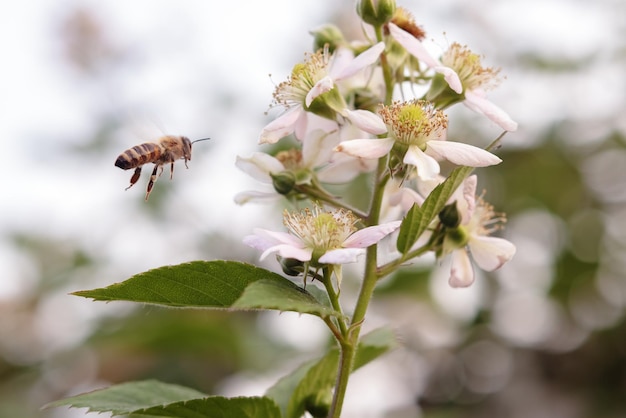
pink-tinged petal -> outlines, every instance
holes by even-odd
[[[331,250],[327,252],[319,258],[319,262],[327,264],[340,264],[353,263],[358,261],[358,256],[364,253],[366,251],[361,248],[343,248],[339,249]]]
[[[403,30],[393,23],[389,23],[388,25],[391,36],[412,55],[414,56],[431,68],[441,66],[430,54],[420,41],[408,32]]]
[[[424,46],[419,40],[409,33],[400,28],[393,23],[389,23],[388,27],[391,35],[394,39],[412,55],[429,67],[434,69],[435,71],[444,75],[444,78],[455,92],[460,94],[462,91],[462,84],[456,72],[452,69],[442,65],[434,58],[430,54]]]
[[[343,153],[335,153],[331,159],[331,163],[320,169],[317,173],[319,180],[325,183],[336,184],[340,184],[348,182],[352,180],[359,174],[373,171],[377,165],[377,160],[373,159],[368,159],[353,157]]]
[[[385,48],[385,44],[383,42],[379,42],[360,54],[355,58],[346,66],[339,70],[332,69],[333,71],[337,71],[337,74],[332,74],[335,81],[338,81],[349,77],[361,70],[375,63]]]
[[[483,149],[471,145],[457,142],[432,140],[427,142],[427,153],[436,157],[447,160],[455,164],[460,165],[474,167],[484,167],[498,164],[503,161],[495,155]]]
[[[511,132],[517,130],[518,124],[510,118],[510,116],[500,108],[487,99],[484,91],[480,90],[474,90],[472,91],[466,91],[464,104],[472,110],[484,115],[503,129]]]
[[[428,196],[437,186],[445,181],[445,177],[439,175],[434,178],[426,180],[422,179],[418,182],[416,188],[419,194],[423,196]],[[454,192],[453,195],[448,202],[449,203],[455,199]]]
[[[370,134],[379,135],[387,132],[387,127],[379,116],[372,112],[360,109],[358,110],[353,110],[345,109],[342,115],[347,118],[360,129]]]
[[[335,145],[339,142],[339,138],[337,130],[333,132],[326,132],[320,129],[315,129],[307,134],[303,141],[302,150],[302,161],[304,166],[313,168],[329,162],[334,154],[333,149]]]
[[[474,281],[474,271],[469,257],[465,249],[460,249],[452,252],[451,257],[452,261],[451,270],[449,281],[450,286],[454,288],[461,288],[470,286]]]
[[[263,252],[260,257],[261,260],[265,259],[270,253],[277,253],[283,257],[290,258],[295,258],[301,261],[309,261],[313,250],[305,248],[301,240],[287,233],[272,231],[259,228],[254,228],[254,235],[246,236],[243,240],[244,244],[248,245]]]
[[[309,118],[310,112],[302,111],[300,117],[296,120],[294,130],[294,134],[297,140],[301,141],[305,138],[307,133],[309,130]]]
[[[262,255],[260,256],[260,260],[264,260],[268,255],[272,253],[276,253],[284,258],[293,258],[303,262],[310,261],[312,256],[312,249],[304,248],[300,248],[292,246],[285,244],[279,244],[264,251]]]
[[[315,84],[307,94],[305,99],[305,103],[308,108],[311,105],[312,101],[320,95],[329,91],[333,88],[334,84],[333,80],[329,76],[325,76]]]
[[[425,199],[418,193],[411,189],[405,187],[401,187],[394,193],[389,197],[389,204],[393,206],[400,206],[405,213],[415,204],[421,206]]]
[[[499,268],[513,257],[516,251],[515,245],[508,241],[502,238],[485,236],[471,236],[468,245],[472,254],[473,259],[481,269],[488,271],[492,271]]]
[[[280,199],[282,195],[280,195],[275,192],[271,193],[267,192],[249,191],[245,191],[239,193],[235,195],[234,200],[236,204],[241,205],[251,202],[255,202],[259,203],[264,202],[272,202]]]
[[[395,231],[400,225],[402,221],[394,221],[387,223],[369,227],[359,230],[354,233],[347,238],[342,245],[345,248],[365,248],[376,243],[386,236]]]
[[[268,246],[279,244],[285,244],[296,247],[301,248],[305,247],[301,240],[294,236],[288,233],[282,232],[272,231],[264,229],[259,228],[255,228],[253,231],[255,236],[259,237],[270,243]]]
[[[270,184],[273,183],[270,174],[284,171],[285,169],[284,165],[274,157],[265,153],[256,152],[250,157],[246,158],[237,156],[235,165],[240,169],[254,178],[262,182]]]
[[[463,199],[466,205],[464,210],[461,211],[462,216],[461,223],[463,225],[467,224],[470,220],[472,216],[475,209],[476,203],[476,199],[477,175],[471,175],[465,179],[462,185],[462,191]]]
[[[457,73],[451,68],[444,66],[437,66],[433,68],[437,73],[441,73],[444,77],[451,89],[457,93],[457,94],[461,94],[463,91],[463,87],[460,79]]]
[[[302,106],[298,105],[287,111],[264,127],[260,135],[259,144],[266,144],[264,143],[272,144],[277,142],[284,137],[294,132],[296,123],[303,113],[304,111]]]
[[[357,139],[346,141],[342,141],[334,150],[338,152],[343,152],[351,156],[372,159],[381,157],[389,153],[393,146],[395,141],[390,138],[383,138],[379,139]]]
[[[256,235],[250,235],[243,238],[243,242],[244,244],[261,251],[265,251],[267,249],[272,247],[275,243],[263,237]]]
[[[440,171],[439,163],[432,157],[426,154],[415,145],[410,145],[403,159],[403,163],[414,165],[417,169],[418,178],[425,180],[431,180],[436,179]]]

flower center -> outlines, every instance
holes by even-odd
[[[471,52],[467,46],[463,46],[455,42],[449,48],[442,56],[441,60],[443,64],[455,70],[459,77],[465,90],[473,90],[479,88],[490,89],[496,86],[500,81],[498,77],[500,70],[492,67],[483,67],[481,64],[481,57],[477,54]]]
[[[326,48],[313,54],[306,54],[304,63],[299,63],[294,66],[290,76],[287,80],[280,83],[276,88],[273,94],[273,105],[280,105],[286,108],[300,104],[304,104],[306,96],[313,86],[320,80],[327,75],[330,58],[329,52]]]
[[[506,223],[506,217],[504,213],[494,212],[494,206],[483,200],[481,196],[476,197],[476,205],[471,217],[466,226],[468,230],[475,235],[489,235],[496,231],[502,229],[504,223]]]
[[[378,111],[384,122],[390,129],[389,129],[396,141],[409,145],[416,145],[423,149],[426,142],[433,139],[439,139],[444,133],[447,126],[447,116],[440,110],[435,108],[430,102],[423,100],[413,100],[406,102],[396,102],[389,106],[384,106]]]
[[[355,223],[359,221],[350,211],[342,209],[331,211],[324,211],[320,206],[316,206],[312,209],[307,208],[299,212],[291,212],[285,211],[283,215],[283,222],[290,232],[302,240],[308,248],[313,248],[313,260],[318,259],[322,255],[329,250],[342,248],[342,245],[346,238],[356,231]]]
[[[276,154],[275,158],[281,162],[286,169],[290,170],[299,169],[302,164],[302,152],[299,150],[294,148],[289,150],[281,151]]]

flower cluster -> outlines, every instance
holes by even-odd
[[[460,102],[506,131],[515,131],[518,125],[499,107],[487,99],[485,92],[499,84],[499,70],[481,65],[481,57],[456,41],[437,58],[431,55],[423,44],[425,33],[407,10],[396,6],[393,0],[360,1],[357,10],[369,36],[369,40],[349,41],[334,25],[326,25],[312,32],[318,49],[305,55],[303,62],[296,64],[287,79],[276,86],[271,107],[284,109],[282,113],[261,130],[259,144],[281,144],[280,150],[271,155],[259,151],[248,157],[237,157],[237,167],[269,186],[266,191],[241,192],[235,199],[241,204],[251,201],[285,199],[297,207],[283,215],[286,232],[275,232],[258,228],[243,241],[262,252],[261,259],[273,253],[281,260],[288,260],[290,275],[294,265],[303,267],[295,270],[307,276],[309,269],[319,270],[329,266],[340,280],[339,265],[353,262],[370,247],[400,228],[410,206],[427,204],[429,194],[445,179],[443,166],[485,167],[501,163],[501,159],[487,149],[465,143],[462,138],[448,138],[448,108]],[[477,176],[471,175],[464,180],[456,191],[445,197],[447,204],[411,248],[395,255],[396,260],[378,268],[381,277],[427,251],[433,251],[439,258],[452,257],[450,284],[455,287],[468,286],[475,280],[469,253],[480,268],[490,271],[499,268],[515,254],[515,246],[502,238],[491,237],[505,218],[476,195]],[[351,185],[363,188],[362,175],[370,176],[371,189],[357,191],[360,201],[370,199],[366,210],[356,209],[357,203],[328,191],[330,185],[342,184],[349,192]],[[423,96],[415,97],[413,84],[419,84]],[[376,261],[376,250],[366,254]],[[394,218],[380,221],[393,213]]]

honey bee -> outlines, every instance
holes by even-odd
[[[174,162],[179,159],[184,159],[186,168],[188,168],[187,163],[191,158],[192,144],[196,142],[211,139],[207,138],[199,139],[192,142],[187,137],[183,136],[166,135],[159,138],[157,142],[149,142],[140,144],[128,149],[119,155],[115,162],[115,166],[125,170],[134,168],[135,170],[130,180],[130,185],[125,189],[127,190],[135,184],[139,179],[143,165],[150,163],[154,163],[154,167],[148,183],[145,198],[146,202],[158,177],[162,174],[164,165],[170,163],[170,180],[173,176]]]

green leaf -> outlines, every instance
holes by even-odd
[[[443,208],[456,189],[460,186],[464,179],[473,171],[474,167],[466,167],[465,166],[454,169],[446,180],[435,188],[429,195],[421,206],[415,205],[408,212],[401,224],[397,244],[397,250],[403,254],[406,254],[428,227]]]
[[[89,408],[89,412],[110,412],[116,415],[128,414],[136,410],[177,402],[191,400],[207,396],[193,389],[177,385],[164,383],[153,380],[125,383],[67,398],[47,404],[44,408],[64,406],[70,406],[80,408]]]
[[[335,310],[318,302],[311,294],[289,281],[281,281],[267,280],[263,279],[250,284],[245,290],[242,295],[232,306],[233,308],[248,309],[273,309],[283,311],[293,311],[310,314],[322,317],[332,316],[338,313]]]
[[[419,231],[421,228],[421,224],[424,217],[422,209],[418,204],[414,204],[408,212],[401,224],[396,245],[399,252],[406,254],[410,249],[420,235]]]
[[[73,294],[101,301],[123,300],[177,307],[189,307],[221,309],[269,309],[293,311],[321,316],[338,315],[334,310],[319,302],[311,295],[287,279],[273,272],[244,263],[218,260],[219,261],[198,261],[172,266],[165,266],[136,275],[125,281],[104,288],[74,292]]]
[[[307,404],[314,399],[317,399],[319,394],[331,390],[334,384],[338,368],[339,352],[338,348],[333,348],[321,359],[307,362],[278,382],[266,392],[266,396],[274,399],[279,406],[285,418],[299,418],[307,408]],[[396,347],[396,338],[392,331],[386,328],[380,328],[364,336],[359,344],[354,366],[355,370],[370,362],[390,350]]]
[[[281,418],[280,410],[274,401],[268,397],[230,398],[215,396],[209,397],[202,393],[189,388],[151,380],[126,383],[68,398],[48,404],[45,408],[64,406],[68,406],[80,408],[85,407],[91,412],[109,412],[115,415],[131,415],[135,417],[224,418],[230,417],[253,418]]]
[[[280,410],[274,401],[267,397],[247,397],[229,398],[214,396],[216,397],[210,397],[145,409],[141,411],[133,411],[133,414],[139,417],[165,417],[188,418],[230,418],[234,417],[243,418],[281,418],[281,414]]]

